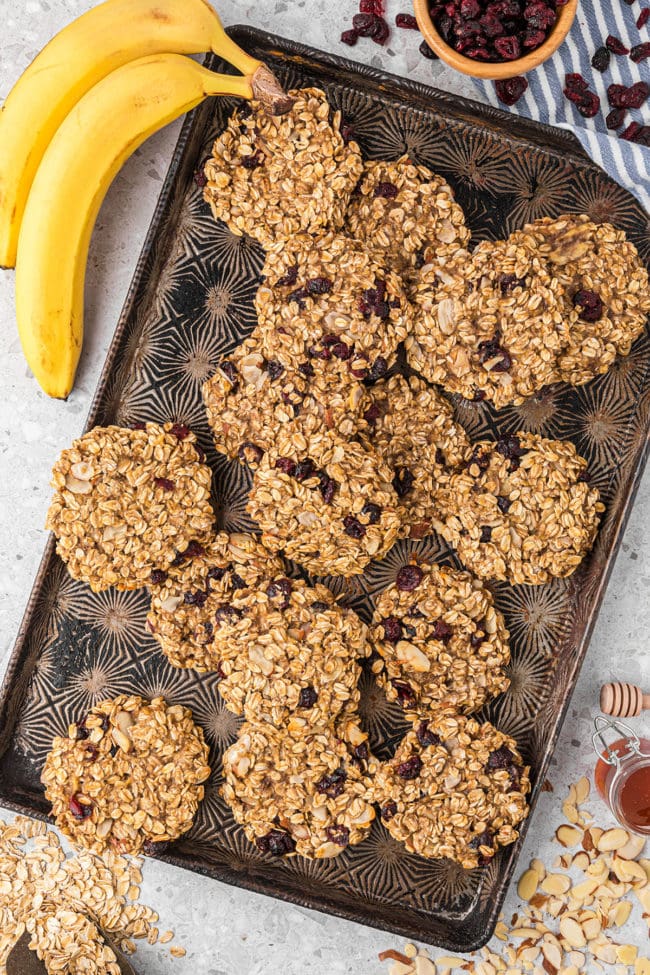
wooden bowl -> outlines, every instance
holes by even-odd
[[[518,59],[504,62],[485,62],[472,59],[458,53],[445,42],[437,31],[429,12],[429,0],[414,0],[414,11],[421,32],[430,48],[448,65],[466,75],[487,80],[502,80],[525,74],[538,66],[547,59],[552,56],[564,40],[573,23],[577,10],[578,0],[568,0],[563,6],[559,7],[557,21],[545,42],[533,51]]]

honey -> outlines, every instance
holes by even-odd
[[[643,738],[639,739],[635,739],[632,748],[630,738],[620,738],[608,745],[608,752],[600,752],[594,775],[594,782],[599,793],[610,807],[614,815],[621,824],[630,831],[644,835],[650,835],[650,740]]]

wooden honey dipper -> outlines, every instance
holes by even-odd
[[[650,709],[650,694],[646,694],[637,686],[625,683],[609,683],[601,686],[600,697],[600,708],[603,713],[616,717],[631,717],[639,715],[642,710]]]

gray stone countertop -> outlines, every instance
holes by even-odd
[[[0,674],[4,671],[46,539],[43,525],[49,498],[49,470],[59,451],[80,434],[180,127],[176,123],[147,141],[118,175],[101,211],[92,244],[86,288],[87,318],[84,348],[75,389],[66,402],[49,400],[36,386],[23,359],[15,326],[13,272],[0,273],[1,371],[0,456]],[[160,929],[171,928],[188,953],[183,959],[171,958],[167,947],[139,947],[134,962],[141,973],[209,975],[375,975],[387,969],[377,961],[377,953],[388,948],[403,949],[400,938],[234,888],[151,860],[145,864],[142,900],[160,912]],[[535,811],[521,859],[522,868],[534,855],[550,863],[559,850],[550,838],[562,819],[561,803],[569,783],[592,771],[591,728],[600,683],[618,678],[650,687],[650,658],[646,650],[650,623],[650,470],[641,486],[550,771],[554,792],[544,793]],[[365,39],[352,50],[339,43],[339,35],[358,6],[351,0],[331,5],[323,0],[259,0],[255,3],[220,0],[219,11],[225,24],[246,23],[474,98],[472,83],[436,62],[425,62],[418,53],[419,33],[394,30],[385,49]],[[3,27],[0,63],[0,102],[39,49],[64,25],[93,5],[91,0],[0,0]],[[648,951],[647,929],[637,907],[623,937]],[[605,805],[592,796],[589,804],[597,822],[611,824]],[[511,889],[504,909],[507,920],[518,907],[517,890]],[[388,18],[410,7],[399,0],[387,0]],[[632,720],[637,732],[650,732],[650,718]],[[593,965],[584,970],[590,975],[600,969]]]

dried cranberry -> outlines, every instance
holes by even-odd
[[[276,360],[269,360],[267,363],[267,372],[269,377],[271,381],[277,380],[283,373],[285,368],[281,363]]]
[[[331,798],[335,798],[342,794],[347,776],[346,770],[340,767],[332,773],[324,776],[316,784],[316,791]]]
[[[521,55],[521,45],[517,37],[497,37],[494,42],[494,47],[498,54],[506,61],[518,59]]]
[[[502,274],[497,278],[497,282],[503,295],[507,295],[517,287],[525,288],[526,284],[526,278],[519,278],[513,273],[509,274]]]
[[[231,586],[234,590],[247,588],[247,586],[243,579],[234,570],[231,574],[230,581]]]
[[[423,40],[418,49],[420,54],[426,59],[431,60],[439,60],[438,56],[429,46],[425,40]]]
[[[383,17],[378,17],[379,23],[378,29],[371,36],[372,40],[380,46],[384,45],[390,34],[390,29],[388,24]]]
[[[499,100],[508,106],[513,106],[522,96],[528,88],[528,80],[520,75],[513,78],[496,81],[495,86],[496,92]]]
[[[391,482],[394,489],[399,498],[404,498],[412,489],[415,479],[413,474],[408,467],[398,467]]]
[[[361,510],[361,514],[367,517],[368,524],[373,525],[379,522],[381,517],[382,509],[379,505],[368,501]]]
[[[497,506],[500,511],[504,514],[508,511],[510,507],[512,502],[508,497],[504,496],[497,496]]]
[[[402,625],[399,619],[393,615],[382,620],[382,624],[384,632],[384,639],[390,643],[395,644],[402,638]]]
[[[592,67],[600,72],[603,72],[607,70],[609,66],[611,58],[610,52],[607,47],[601,46],[596,51],[592,57],[591,62]]]
[[[627,90],[625,86],[620,84],[610,84],[607,89],[607,95],[609,103],[614,107],[618,107],[620,108],[625,107],[621,100]]]
[[[130,429],[135,431],[146,430],[146,425],[143,421],[138,421],[130,424]]]
[[[293,476],[297,465],[289,458],[281,457],[275,461],[275,468],[279,470],[283,473],[289,476]]]
[[[506,372],[512,367],[512,360],[508,351],[499,344],[497,337],[478,343],[478,358],[480,363],[483,364],[497,358],[499,361],[492,365],[490,371],[493,372]]]
[[[85,722],[85,718],[77,724],[76,740],[84,740],[88,738],[90,732],[87,728]]]
[[[398,28],[417,30],[419,29],[417,20],[412,14],[400,13],[395,16],[395,23]]]
[[[198,590],[199,591],[189,591],[184,593],[184,600],[185,604],[194,606],[201,608],[205,603],[208,597],[206,592]]]
[[[489,769],[504,769],[514,764],[515,761],[514,756],[510,749],[507,746],[503,745],[501,747],[491,752],[488,758],[487,767]]]
[[[599,320],[602,316],[604,308],[603,303],[599,295],[592,291],[586,290],[578,290],[573,297],[573,304],[579,311],[579,317],[583,320],[589,322],[594,322]]]
[[[578,483],[590,483],[591,479],[591,474],[586,470],[584,470],[578,475],[577,480]]]
[[[315,476],[317,468],[312,459],[308,457],[296,464],[292,475],[297,481],[301,483]]]
[[[622,100],[622,106],[631,109],[640,109],[650,94],[650,86],[646,82],[640,81],[628,88]]]
[[[304,310],[306,306],[305,300],[308,296],[308,292],[306,288],[302,287],[288,294],[286,300],[289,302],[296,302],[298,305],[300,310]]]
[[[289,833],[283,830],[273,829],[261,837],[257,837],[255,841],[257,847],[260,852],[276,856],[282,856],[292,853],[295,849],[295,841]]]
[[[174,423],[170,429],[170,433],[177,437],[180,440],[184,440],[190,433],[189,428],[185,425],[181,423]]]
[[[506,459],[510,460],[517,459],[522,456],[526,451],[521,446],[519,438],[513,434],[508,434],[498,439],[496,445],[496,450]]]
[[[84,745],[85,753],[84,758],[88,761],[95,761],[97,758],[99,753],[98,749],[96,745],[90,742],[86,742],[85,747]]]
[[[343,520],[344,532],[350,537],[357,540],[362,538],[366,532],[365,526],[360,523],[357,518],[351,515],[346,515]]]
[[[153,569],[150,575],[150,580],[151,584],[156,585],[162,585],[168,579],[168,574],[165,570]]]
[[[627,141],[635,141],[639,133],[643,129],[639,122],[631,122],[623,132],[619,134],[620,138]]]
[[[284,287],[293,286],[297,282],[299,270],[298,264],[290,266],[284,276],[277,281],[277,286]]]
[[[239,383],[239,378],[234,364],[230,361],[226,359],[219,367],[220,370],[233,386],[236,389]]]
[[[442,619],[437,619],[433,624],[431,631],[431,639],[438,640],[446,644],[451,638],[453,634],[452,628]]]
[[[352,754],[353,756],[352,760],[354,764],[361,767],[363,763],[367,762],[370,756],[368,743],[364,741],[353,749]]]
[[[605,43],[607,50],[616,55],[626,55],[630,53],[629,49],[616,37],[611,34],[607,36]]]
[[[241,619],[242,613],[237,609],[229,604],[225,604],[217,609],[214,619],[217,624],[226,623],[233,625],[236,620]]]
[[[397,811],[397,804],[391,799],[386,805],[380,808],[380,815],[383,820],[387,822],[391,820],[396,815]]]
[[[155,477],[154,480],[154,485],[166,491],[173,491],[175,488],[175,482],[167,478],[161,477]]]
[[[319,479],[319,490],[323,500],[326,504],[330,504],[334,497],[337,487],[337,482],[324,472],[320,472],[318,475]]]
[[[252,153],[240,158],[240,164],[244,169],[253,170],[262,166],[265,161],[265,156],[261,149],[257,149]]]
[[[204,621],[203,625],[206,637],[208,642],[212,640],[214,632],[213,624],[209,621]]]
[[[375,423],[377,419],[381,416],[381,411],[377,405],[378,404],[373,403],[363,414],[365,420],[370,424]]]
[[[408,564],[400,568],[396,576],[396,585],[399,591],[412,591],[416,589],[422,581],[424,574],[422,569],[418,565]]]
[[[461,0],[458,9],[461,18],[466,21],[473,21],[478,19],[482,12],[480,3],[476,0]]]
[[[477,466],[480,472],[484,472],[488,469],[490,461],[490,454],[489,450],[482,451],[480,447],[475,446],[467,463],[468,469],[475,465]]]
[[[480,18],[479,22],[486,38],[492,38],[501,36],[506,32],[501,21],[492,15],[487,14]]]
[[[487,543],[491,541],[492,533],[492,527],[487,525],[481,526],[481,533],[479,541],[482,543]]]
[[[307,289],[309,294],[316,295],[328,294],[332,290],[333,284],[331,280],[325,277],[317,277],[309,280],[307,283]]]
[[[347,145],[355,136],[355,132],[353,126],[349,124],[344,121],[342,121],[340,125],[340,133],[344,143]]]
[[[382,0],[360,0],[359,5],[359,9],[361,13],[372,13],[382,17],[384,9]]]
[[[415,755],[410,758],[397,764],[395,768],[395,771],[398,776],[406,780],[411,780],[416,778],[419,776],[422,769],[422,761],[418,755]]]
[[[486,830],[481,833],[482,834],[475,835],[469,843],[469,847],[475,850],[481,847],[488,847],[493,850],[493,843],[494,839],[493,835],[490,831]]]
[[[337,846],[344,848],[349,844],[349,829],[342,825],[335,825],[333,826],[326,827],[325,832],[328,839]]]
[[[398,701],[401,706],[407,710],[413,708],[416,703],[416,698],[415,693],[408,683],[397,681],[392,681],[391,684],[397,695]]]
[[[636,26],[639,30],[643,28],[647,22],[650,17],[650,8],[647,7],[642,9],[636,22]]]
[[[606,127],[611,130],[619,128],[623,123],[626,114],[626,110],[622,108],[613,108],[606,117]]]
[[[264,451],[257,445],[251,442],[245,442],[238,448],[238,457],[242,462],[251,466],[255,466],[259,464],[264,455]]]
[[[349,29],[342,32],[340,36],[340,41],[350,46],[355,46],[357,42],[359,35],[355,29]]]
[[[630,56],[631,60],[635,63],[639,63],[650,57],[650,42],[643,42],[643,43],[636,45],[631,49]]]
[[[214,566],[209,569],[206,576],[206,580],[219,581],[224,577],[228,568]]]
[[[284,577],[270,583],[266,590],[266,593],[269,599],[273,600],[282,597],[277,608],[284,611],[290,604],[290,599],[293,589],[292,582],[288,578]]]
[[[385,376],[388,369],[388,365],[385,359],[381,356],[377,356],[367,375],[368,380],[373,381],[373,382]]]
[[[353,16],[352,21],[353,27],[358,36],[366,37],[370,37],[379,30],[379,15],[372,13],[361,13]]]
[[[396,185],[389,181],[384,181],[377,184],[374,191],[374,198],[393,199],[398,195],[398,189]]]
[[[352,356],[352,348],[343,342],[338,342],[331,346],[331,354],[342,361],[346,361]]]
[[[193,177],[194,181],[197,187],[202,188],[206,186],[208,181],[207,177],[204,171],[204,163],[194,172]]]
[[[423,721],[416,726],[416,734],[418,741],[422,747],[437,746],[441,741],[440,736],[429,729],[429,725],[427,721]]]
[[[69,800],[69,809],[75,820],[82,821],[91,816],[93,808],[92,805],[82,804],[75,794]]]
[[[301,688],[298,701],[298,707],[308,709],[314,706],[314,705],[318,699],[318,695],[313,686],[309,685],[308,686]]]

